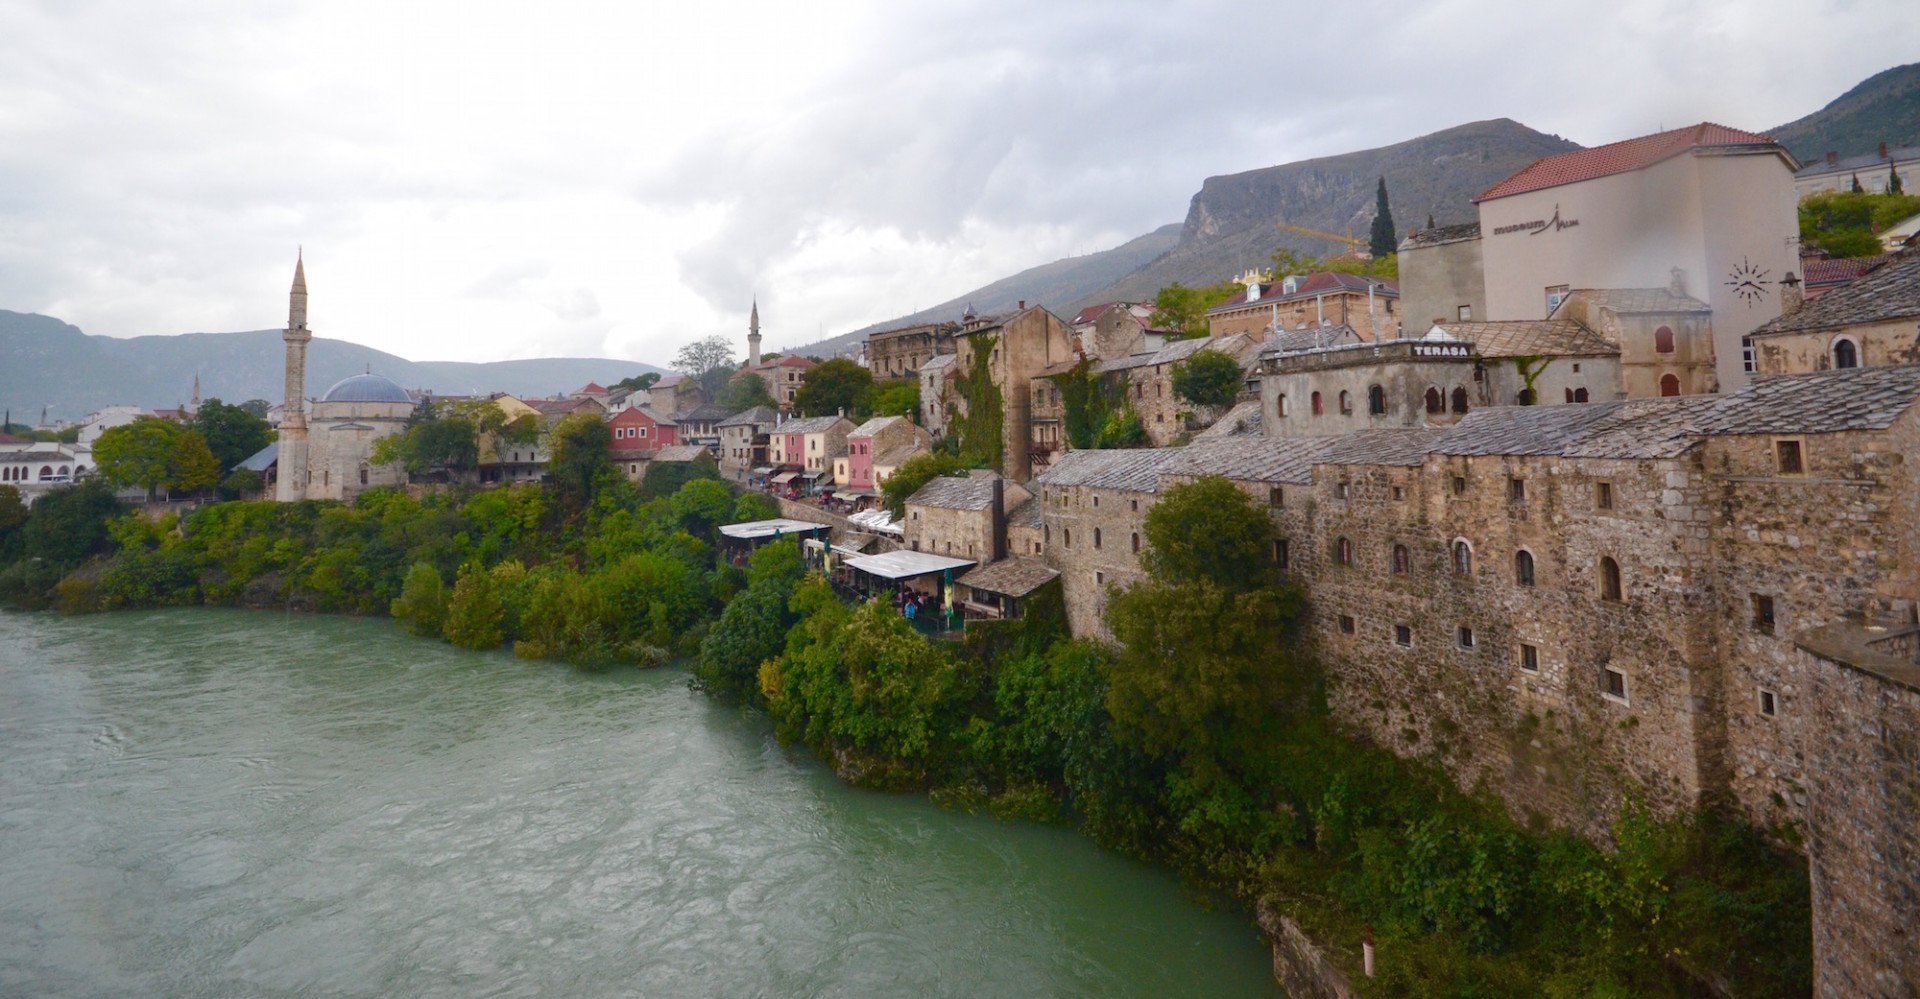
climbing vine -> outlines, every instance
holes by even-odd
[[[1523,405],[1532,405],[1538,403],[1538,394],[1534,387],[1536,380],[1544,371],[1552,359],[1539,355],[1523,355],[1512,358],[1516,370],[1523,380],[1525,385]]]
[[[953,426],[959,441],[960,458],[971,467],[1002,468],[1004,453],[1004,404],[999,387],[994,384],[991,369],[991,356],[1000,338],[991,334],[977,337],[969,369],[956,377],[955,385],[959,398],[965,402],[965,411],[956,417]]]
[[[1084,359],[1068,371],[1049,377],[1059,388],[1064,411],[1065,436],[1069,446],[1078,449],[1129,447],[1143,446],[1147,441],[1144,424],[1127,399],[1124,382],[1102,376],[1095,369],[1093,359]]]

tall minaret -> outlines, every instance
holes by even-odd
[[[285,373],[285,401],[279,432],[277,499],[283,503],[305,500],[309,476],[304,387],[306,349],[312,335],[307,325],[307,289],[304,274],[303,253],[297,260],[290,296],[289,322],[282,336],[286,346]]]
[[[748,368],[758,367],[761,362],[761,338],[757,308],[757,295],[754,300],[751,313],[748,339],[749,355]]]

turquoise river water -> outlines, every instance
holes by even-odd
[[[0,996],[392,996],[1041,997],[1277,996],[1266,949],[1244,914],[1203,909],[1165,872],[1101,852],[1073,832],[942,811],[920,797],[853,791],[816,763],[777,746],[764,721],[690,693],[679,670],[594,674],[411,638],[386,621],[200,609],[62,619],[47,615],[0,615]]]

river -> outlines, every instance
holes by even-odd
[[[0,614],[0,996],[554,996],[879,997],[932,996],[1278,996],[1266,949],[1244,914],[1203,909],[1165,872],[1101,852],[1071,831],[942,811],[921,797],[860,792],[775,742],[765,721],[691,695],[679,670],[593,674],[500,653],[473,654],[409,636],[382,620],[197,609],[63,619],[47,615]]]

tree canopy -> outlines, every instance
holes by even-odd
[[[1171,377],[1172,387],[1176,397],[1198,406],[1222,408],[1232,405],[1242,389],[1244,378],[1239,362],[1222,351],[1202,348],[1172,368]]]
[[[615,383],[612,387],[633,390],[642,390],[647,389],[660,380],[662,376],[656,372],[647,372],[639,375],[631,376]]]
[[[1181,339],[1206,336],[1211,332],[1206,310],[1245,292],[1245,287],[1237,282],[1229,281],[1207,286],[1189,287],[1176,281],[1158,291],[1153,302],[1154,321],[1157,325],[1170,331],[1175,339]]]
[[[715,403],[726,408],[738,411],[760,406],[773,407],[777,404],[770,394],[765,379],[757,373],[747,372],[732,375],[729,382],[714,398]]]
[[[1798,213],[1802,245],[1820,249],[1837,258],[1872,256],[1887,251],[1878,234],[1891,226],[1920,213],[1920,197],[1896,193],[1873,194],[1860,191],[1826,191],[1809,195],[1800,202]]]
[[[117,485],[142,487],[151,496],[161,490],[195,491],[213,487],[220,479],[220,467],[202,434],[172,420],[144,416],[129,424],[107,429],[94,444],[93,453],[100,476]]]
[[[610,457],[611,433],[603,419],[597,413],[577,412],[563,417],[550,431],[548,472],[561,491],[582,507],[593,497],[603,480],[616,474]]]
[[[1170,488],[1162,499],[1151,507],[1144,522],[1149,549],[1142,556],[1142,565],[1155,577],[1169,583],[1208,582],[1234,593],[1265,586],[1274,578],[1268,555],[1275,529],[1267,514],[1244,492],[1222,476],[1207,476]]]
[[[271,444],[274,439],[273,427],[260,415],[254,414],[246,408],[250,403],[239,406],[227,405],[217,398],[208,398],[199,409],[189,427],[199,432],[212,453],[218,468],[222,474]]]
[[[822,416],[843,413],[850,416],[860,415],[868,393],[875,384],[870,371],[847,358],[834,358],[808,369],[802,376],[802,383],[794,402],[794,408],[804,416]]]
[[[905,519],[904,506],[906,499],[935,477],[955,474],[966,470],[966,463],[959,457],[945,451],[936,450],[911,457],[897,467],[881,486],[884,507],[895,520]]]

